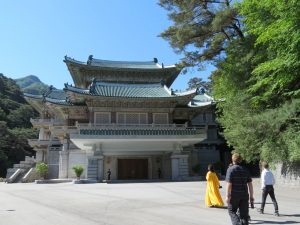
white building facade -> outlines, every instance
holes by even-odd
[[[200,163],[202,167],[207,163],[220,160],[219,152],[215,147],[220,141],[217,135],[217,127],[213,117],[212,99],[204,93],[195,90],[175,93],[169,88],[180,72],[175,66],[166,66],[158,63],[156,59],[149,62],[127,62],[113,61],[94,59],[91,55],[86,63],[75,60],[66,56],[64,61],[68,68],[73,79],[74,85],[65,84],[64,90],[58,90],[51,87],[42,95],[23,94],[26,99],[40,114],[40,118],[31,120],[33,126],[39,128],[39,139],[29,140],[30,145],[36,150],[36,161],[43,161],[47,163],[49,168],[48,178],[75,178],[72,166],[81,165],[85,168],[83,178],[101,181],[107,179],[107,171],[111,170],[111,180],[167,179],[172,180],[184,180],[191,176],[193,166],[203,159],[205,163]]]

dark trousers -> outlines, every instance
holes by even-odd
[[[228,205],[228,211],[233,225],[248,225],[248,219],[249,211],[248,204],[249,198],[247,197],[231,197],[231,200],[229,204]],[[237,211],[239,208],[239,212],[240,216],[237,215]]]
[[[270,195],[271,198],[275,209],[275,212],[278,212],[278,205],[275,197],[273,185],[265,185],[267,186],[263,188],[262,197],[261,210],[263,211],[264,209],[267,196]]]

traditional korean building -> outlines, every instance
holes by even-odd
[[[49,167],[49,178],[74,178],[73,165],[82,165],[85,169],[83,178],[100,181],[106,178],[107,170],[111,169],[111,180],[140,179],[162,179],[183,180],[194,174],[192,168],[199,163],[204,171],[209,163],[220,161],[220,153],[217,146],[221,142],[217,135],[217,125],[214,120],[214,112],[213,99],[204,93],[203,89],[197,89],[185,92],[174,92],[170,87],[180,72],[175,65],[167,66],[158,63],[156,57],[153,61],[145,62],[111,61],[95,59],[91,55],[86,62],[78,61],[66,56],[64,61],[72,77],[74,84],[65,84],[64,90],[58,90],[52,87],[42,95],[23,94],[26,99],[40,114],[40,119],[32,119],[31,121],[34,127],[39,128],[39,138],[35,140],[29,140],[30,145],[36,150],[36,161],[45,161]]]

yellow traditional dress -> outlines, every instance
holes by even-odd
[[[221,207],[224,206],[224,203],[220,194],[219,189],[219,184],[220,186],[219,180],[216,174],[216,173],[209,171],[206,176],[207,184],[205,200],[205,203],[207,207],[217,206]]]

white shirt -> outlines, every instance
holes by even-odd
[[[263,169],[262,173],[261,174],[261,186],[262,190],[266,185],[274,185],[275,183],[274,175],[273,174],[270,170],[266,169]]]

